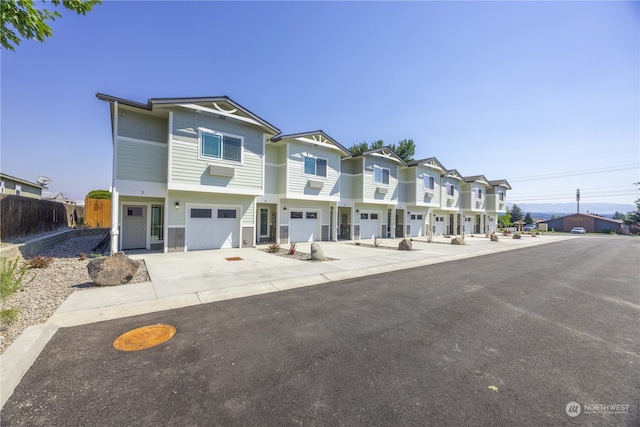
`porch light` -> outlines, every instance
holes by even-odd
[[[286,214],[287,211],[287,208],[285,207],[284,206],[283,210]]]
[[[180,207],[180,203],[181,202],[177,201],[175,203],[175,209],[179,209]]]

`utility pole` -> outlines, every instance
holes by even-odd
[[[576,192],[577,209],[577,213],[580,213],[579,207],[580,199],[580,189],[577,189]]]

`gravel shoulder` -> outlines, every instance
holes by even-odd
[[[19,311],[16,321],[11,324],[0,324],[0,355],[4,352],[22,332],[30,326],[46,322],[71,293],[78,292],[95,287],[87,272],[87,265],[92,259],[80,259],[80,254],[91,254],[91,250],[99,241],[102,236],[90,236],[86,237],[73,237],[40,254],[54,259],[47,268],[32,268],[28,270],[23,280],[22,288],[2,302],[2,310],[14,308]],[[140,261],[140,268],[131,283],[150,281],[144,261]]]

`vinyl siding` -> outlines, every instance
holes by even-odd
[[[415,194],[416,205],[419,206],[439,207],[441,202],[440,179],[440,174],[432,169],[422,167],[418,167],[416,171],[417,172]],[[427,190],[424,185],[424,178],[428,176],[434,177],[434,190]],[[430,191],[433,195],[433,197],[426,197],[426,191]]]
[[[123,115],[118,117],[118,136],[133,138],[167,144],[168,126],[168,119],[140,113],[130,110],[122,110]]]
[[[363,201],[366,202],[392,203],[396,203],[397,199],[398,173],[398,168],[396,163],[382,158],[371,156],[367,156],[364,160],[365,164],[363,180],[364,178],[364,194]],[[374,183],[374,175],[373,173],[374,165],[389,169],[389,185]],[[386,194],[382,195],[376,192],[377,187],[384,187],[388,188],[388,192]]]
[[[117,144],[117,163],[116,178],[120,180],[141,181],[148,182],[167,183],[167,147],[155,144],[148,144],[128,141],[118,140]]]
[[[460,198],[460,183],[458,180],[451,178],[446,178],[446,177],[442,179],[441,192],[440,190],[441,198],[441,209],[446,210],[457,210],[459,206]],[[451,202],[452,203],[448,203],[449,199],[446,194],[446,185],[448,182],[454,186],[454,196]]]
[[[258,127],[237,122],[232,119],[221,119],[208,114],[200,114],[176,110],[173,115],[173,137],[171,162],[171,183],[204,185],[210,190],[216,187],[228,189],[251,189],[261,192],[263,179],[262,165],[263,159],[263,133]],[[200,127],[224,133],[242,136],[244,140],[242,155],[242,163],[227,162],[214,159],[198,159],[198,131]],[[228,178],[208,175],[208,167],[212,164],[235,168],[234,178]]]
[[[289,142],[288,146],[289,154],[287,161],[287,176],[288,180],[287,193],[287,197],[292,198],[298,195],[314,196],[322,200],[337,199],[340,194],[339,179],[340,157],[338,153],[334,151],[312,146],[308,144]],[[327,176],[325,177],[304,174],[304,156],[326,159],[327,163]],[[308,182],[310,180],[322,181],[324,184],[321,189],[314,189],[309,187]]]
[[[349,175],[343,172],[340,177],[340,185],[341,191],[340,195],[341,199],[358,200],[362,200],[362,174],[356,175]]]

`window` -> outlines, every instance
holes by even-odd
[[[306,219],[317,219],[317,212],[306,212]]]
[[[304,173],[308,175],[313,175],[323,177],[327,177],[327,161],[326,159],[310,157],[311,156],[304,156]]]
[[[201,209],[193,208],[195,209],[191,209],[191,218],[212,218],[212,209]]]
[[[482,189],[478,188],[476,188],[475,191],[476,194],[476,198],[481,199],[482,197]]]
[[[361,213],[360,217],[362,218],[360,219],[367,219],[369,218],[369,214],[365,213]]]
[[[376,219],[377,221],[378,217],[378,214],[376,213],[371,213],[370,215],[370,219],[373,219],[371,220]]]
[[[234,209],[219,209],[217,215],[218,219],[235,219],[238,212]]]
[[[22,192],[21,185],[16,185],[15,188],[15,194],[17,195],[21,195]]]
[[[504,201],[505,193],[501,191],[501,192],[498,193],[499,199],[499,201]]]
[[[374,182],[377,183],[388,185],[389,183],[390,170],[386,168],[382,168],[377,166],[374,166],[373,173],[374,171]]]
[[[303,217],[303,212],[291,212],[290,217],[292,219],[302,219]]]
[[[424,219],[423,218],[423,215],[417,215],[417,219],[420,220]]]
[[[416,215],[412,214],[410,217],[411,220],[415,220],[416,219]]]
[[[164,207],[159,205],[153,205],[151,208],[151,241],[162,241],[163,239],[164,212]]]
[[[430,190],[434,190],[435,186],[435,180],[433,176],[424,176],[424,188]]]
[[[141,207],[131,207],[127,208],[127,216],[143,216],[143,208]]]
[[[447,184],[446,189],[446,194],[449,196],[454,196],[455,192],[455,187],[451,184]]]
[[[260,236],[267,236],[268,234],[268,218],[269,210],[266,208],[261,208],[260,211]]]
[[[5,185],[4,181],[0,181],[0,194],[4,194],[5,192]]]
[[[225,160],[237,162],[241,162],[241,156],[243,144],[243,137],[235,136],[219,133],[206,132],[201,130],[200,133],[200,157]]]

